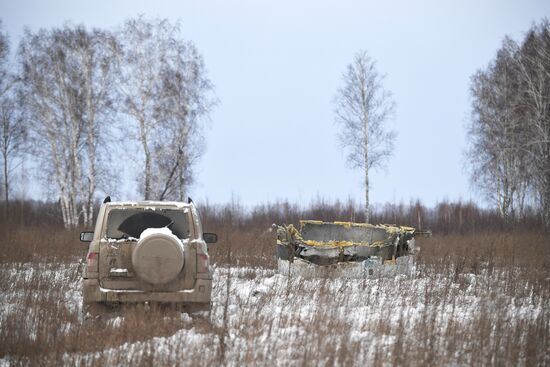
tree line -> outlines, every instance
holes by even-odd
[[[506,36],[496,55],[486,68],[480,70],[471,77],[472,115],[468,128],[469,146],[467,155],[473,183],[496,205],[502,217],[510,220],[523,217],[528,203],[538,207],[546,227],[550,229],[550,22],[546,19],[531,27],[519,43]]]
[[[119,168],[111,163],[112,154],[140,146],[144,176],[139,178],[141,191],[146,200],[184,199],[186,189],[193,179],[192,168],[204,151],[203,133],[204,121],[217,101],[213,94],[213,86],[206,74],[203,60],[193,43],[180,38],[178,26],[164,19],[149,20],[140,17],[127,21],[115,31],[71,25],[34,32],[26,29],[17,49],[17,71],[12,73],[6,64],[9,49],[6,35],[0,32],[2,71],[2,82],[6,84],[6,93],[2,95],[2,141],[0,145],[3,154],[5,210],[9,208],[10,172],[21,153],[30,153],[40,161],[41,178],[58,197],[64,224],[67,228],[93,224],[94,199],[99,191],[114,192],[118,176],[114,171]],[[395,133],[383,125],[394,112],[394,103],[390,93],[381,86],[384,76],[377,71],[375,62],[366,51],[359,51],[342,76],[343,87],[338,90],[335,99],[335,120],[341,126],[340,142],[347,151],[350,164],[363,169],[365,180],[365,220],[369,222],[369,169],[383,166],[392,151]]]
[[[111,191],[117,183],[119,165],[112,163],[115,155],[130,154],[143,168],[137,182],[145,200],[184,200],[186,189],[192,181],[192,168],[204,150],[203,129],[216,100],[213,86],[207,75],[203,58],[193,43],[182,38],[179,26],[164,19],[139,18],[128,20],[117,29],[108,30],[68,24],[34,32],[26,28],[17,48],[15,65],[9,65],[9,37],[0,30],[0,145],[3,163],[3,192],[7,211],[13,170],[21,160],[22,154],[32,154],[39,162],[40,179],[58,196],[64,225],[68,228],[94,224],[94,199],[98,193]]]
[[[388,203],[371,207],[371,223],[393,223],[425,230],[430,229],[436,235],[485,233],[505,231],[526,233],[543,231],[543,227],[539,212],[530,207],[525,210],[524,217],[511,221],[502,217],[497,208],[484,208],[471,201],[464,202],[460,201],[454,202],[444,201],[436,203],[432,206],[426,206],[419,200],[411,200],[410,202]],[[283,201],[276,201],[247,207],[235,199],[227,203],[213,204],[207,201],[200,203],[201,217],[205,230],[215,232],[215,229],[227,225],[243,233],[252,230],[268,231],[273,223],[284,223],[299,226],[299,221],[305,218],[313,218],[324,221],[365,222],[365,215],[363,203],[357,202],[350,198],[345,201],[331,200],[318,197],[305,205]],[[54,202],[31,200],[12,199],[9,220],[0,221],[0,244],[2,235],[6,239],[13,230],[34,228],[41,230],[58,230],[63,228],[60,206]],[[0,212],[6,204],[0,200]],[[95,212],[99,210],[100,204],[96,201]]]
[[[114,30],[88,29],[82,25],[67,25],[31,32],[27,28],[17,48],[15,65],[9,65],[9,44],[7,35],[0,31],[0,149],[3,165],[4,208],[8,211],[11,176],[23,153],[31,153],[40,164],[41,179],[58,198],[64,225],[68,228],[93,223],[94,200],[99,192],[114,192],[120,177],[112,158],[124,151],[143,167],[138,180],[140,192],[146,200],[185,199],[185,192],[193,178],[192,168],[204,151],[203,129],[211,111],[217,101],[201,55],[194,44],[181,38],[179,26],[164,19],[138,18],[129,20]],[[550,25],[547,19],[531,27],[520,43],[506,37],[492,62],[471,77],[472,114],[469,126],[467,159],[473,182],[495,205],[504,220],[524,218],[533,206],[538,208],[544,222],[550,229]],[[394,114],[395,106],[391,93],[383,87],[384,75],[377,72],[376,63],[366,51],[359,51],[342,76],[342,86],[335,95],[335,120],[340,128],[339,138],[351,165],[363,169],[365,188],[365,221],[371,221],[369,198],[369,170],[383,166],[392,153],[396,134],[384,124]]]

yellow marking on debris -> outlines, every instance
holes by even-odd
[[[359,242],[349,241],[326,241],[304,240],[303,243],[307,245],[312,247],[331,248],[338,248],[354,246],[375,247],[382,247],[391,243],[388,241],[378,241],[371,243],[364,241]]]
[[[371,228],[384,229],[390,234],[401,232],[414,232],[416,228],[405,226],[401,226],[386,224],[382,224],[376,225],[368,223],[358,223],[338,221],[332,222],[326,222],[318,220],[300,220],[300,226],[302,229],[305,224],[314,225],[336,225],[341,226],[347,228],[356,227]]]
[[[297,229],[291,224],[286,227],[287,229],[287,230],[293,239],[297,240],[301,240],[302,239],[301,235]]]
[[[415,229],[415,228],[404,226],[389,225],[385,224],[381,224],[375,227],[383,229],[385,229],[388,233],[393,234],[403,232],[408,233],[406,232],[414,233]]]
[[[341,226],[345,228],[360,227],[372,229],[378,229],[386,231],[387,235],[385,239],[370,243],[366,241],[340,241],[336,240],[328,241],[303,240],[299,231],[292,225],[285,226],[286,233],[290,236],[292,241],[298,241],[303,243],[308,246],[324,248],[338,248],[342,251],[346,247],[354,246],[375,247],[383,247],[392,245],[395,240],[397,235],[404,234],[412,234],[415,232],[415,228],[405,226],[401,226],[386,224],[375,225],[367,223],[342,222],[338,221],[332,222],[326,222],[318,220],[300,220],[300,228],[302,231],[305,225],[332,225]]]
[[[309,224],[316,224],[318,225],[326,223],[320,220],[300,220],[300,223]]]
[[[350,241],[327,241],[325,242],[323,241],[307,240],[302,241],[307,245],[309,246],[316,247],[346,247],[355,245],[358,244]]]

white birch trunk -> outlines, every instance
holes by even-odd
[[[87,195],[86,199],[83,203],[84,221],[85,226],[90,227],[93,225],[93,200],[96,188],[96,177],[97,173],[96,168],[96,145],[94,129],[96,124],[95,117],[95,110],[92,98],[93,91],[91,86],[92,84],[91,65],[88,64],[88,85],[90,85],[86,101],[88,118],[87,125],[87,149],[89,165],[88,163],[87,182],[88,185],[87,190]]]
[[[152,159],[147,140],[147,130],[145,121],[143,117],[139,119],[140,134],[140,138],[144,153],[145,159],[145,170],[144,175],[145,173],[144,190],[144,200],[151,200],[151,190],[152,168]]]

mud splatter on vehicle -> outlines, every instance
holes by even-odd
[[[384,224],[376,225],[362,223],[340,222],[326,222],[311,220],[301,220],[299,231],[292,225],[277,225],[277,256],[279,272],[290,276],[294,275],[311,276],[341,276],[359,278],[390,276],[399,274],[412,275],[415,269],[414,256],[419,250],[415,245],[415,235],[431,236],[431,231],[420,231],[410,227]]]

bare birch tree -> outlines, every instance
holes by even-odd
[[[172,25],[165,19],[147,20],[142,17],[125,22],[120,34],[125,54],[120,61],[122,79],[120,85],[123,102],[123,112],[135,122],[137,129],[136,136],[142,148],[144,159],[143,184],[143,192],[145,199],[184,199],[185,189],[192,179],[190,175],[193,163],[198,159],[203,151],[202,136],[202,125],[211,108],[216,102],[212,95],[213,87],[206,75],[203,59],[193,44],[180,38],[179,24]]]
[[[534,188],[538,195],[543,220],[547,229],[550,229],[550,23],[546,18],[540,25],[532,27],[521,46],[518,62],[523,82],[521,88],[524,103],[529,127],[529,144],[528,149],[531,160],[531,171],[534,184]]]
[[[192,166],[200,158],[204,151],[203,130],[205,120],[216,101],[212,95],[213,87],[206,75],[203,59],[193,44],[189,43],[181,43],[174,46],[167,63],[163,68],[162,75],[162,107],[163,114],[161,129],[158,139],[155,158],[157,167],[154,178],[155,184],[155,197],[161,200],[168,198],[185,201],[186,189],[192,182]]]
[[[117,180],[111,174],[114,167],[106,167],[106,163],[113,152],[106,147],[111,146],[108,136],[112,129],[116,112],[116,97],[113,92],[115,88],[115,59],[120,50],[120,46],[114,35],[109,32],[97,29],[87,32],[82,28],[78,28],[78,46],[75,50],[76,56],[82,68],[82,93],[84,97],[83,120],[85,127],[86,151],[83,155],[86,169],[84,186],[86,190],[83,199],[83,206],[82,210],[84,223],[88,226],[94,225],[93,216],[94,200],[99,184],[103,182]]]
[[[388,128],[384,123],[394,114],[395,106],[391,93],[385,90],[382,83],[384,78],[376,69],[376,63],[365,51],[361,51],[355,55],[353,63],[348,66],[346,71],[343,75],[343,87],[339,89],[335,100],[336,108],[336,121],[341,127],[339,138],[341,144],[347,151],[348,162],[354,167],[363,169],[365,184],[365,219],[367,223],[370,219],[369,180],[369,169],[382,167],[393,152],[396,133]]]
[[[516,59],[521,80],[519,90],[521,94],[523,111],[527,126],[528,141],[527,150],[530,160],[530,174],[533,179],[534,188],[537,193],[542,215],[546,228],[550,229],[550,22],[545,18],[539,25],[535,25],[530,29],[521,45],[516,49],[517,55]]]
[[[96,30],[88,31],[82,26],[67,26],[48,30],[43,29],[34,34],[26,30],[19,48],[23,93],[25,97],[25,116],[36,155],[41,161],[41,168],[48,184],[55,184],[59,198],[64,223],[67,228],[78,226],[81,218],[84,224],[90,226],[93,222],[93,202],[98,177],[107,170],[97,168],[100,156],[98,149],[105,134],[113,112],[112,89],[112,66],[117,47],[114,37],[107,32]]]
[[[502,217],[509,220],[516,215],[523,215],[525,196],[529,186],[528,159],[525,147],[527,143],[526,123],[522,117],[520,96],[518,90],[520,81],[514,53],[511,46],[514,41],[506,39],[494,60],[487,69],[478,71],[472,78],[472,121],[468,130],[470,145],[468,156],[469,162],[472,172],[472,182],[479,187],[488,198],[496,204]]]
[[[137,138],[143,150],[144,158],[143,185],[143,193],[146,200],[151,199],[152,157],[151,135],[153,129],[157,127],[159,123],[157,97],[160,93],[160,85],[161,63],[168,47],[167,39],[173,30],[166,21],[158,21],[154,25],[140,18],[127,21],[119,32],[119,38],[122,43],[123,53],[119,62],[121,79],[118,83],[123,102],[121,106],[123,112],[138,124]]]
[[[26,137],[26,131],[19,113],[16,97],[12,94],[0,97],[0,151],[3,165],[2,170],[3,178],[5,209],[7,213],[9,205],[10,192],[11,188],[12,174],[14,170],[19,164],[24,148]]]
[[[507,217],[523,211],[526,195],[532,193],[546,227],[550,229],[550,23],[545,19],[538,25],[533,25],[520,44],[510,39],[506,39],[496,57],[486,70],[479,71],[472,79],[473,110],[470,134],[469,162],[472,167],[472,176],[477,185],[496,201],[502,216]]]
[[[7,216],[9,205],[10,184],[13,169],[15,168],[14,161],[20,157],[25,139],[25,130],[19,112],[16,99],[17,98],[15,89],[16,77],[11,71],[8,64],[9,48],[9,43],[8,36],[1,32],[1,22],[0,24],[0,151],[2,159],[2,168],[4,199],[5,203],[4,208]]]

